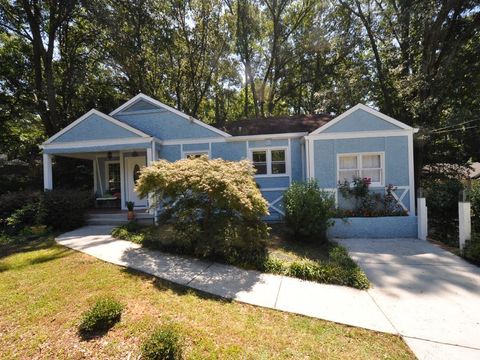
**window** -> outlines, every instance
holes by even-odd
[[[111,193],[115,193],[120,191],[120,166],[119,162],[107,162],[106,165],[106,173],[107,187],[106,185],[107,190]]]
[[[360,153],[358,154],[351,154],[339,155],[338,162],[338,181],[342,181],[346,180],[351,181],[353,177],[371,178],[371,184],[375,186],[383,186],[384,181],[383,176],[383,154],[379,153]]]
[[[204,155],[209,156],[209,153],[206,151],[200,151],[198,152],[185,152],[184,154],[184,158],[187,159],[192,159],[197,158]]]
[[[251,158],[253,165],[257,171],[255,175],[283,175],[287,174],[286,155],[286,149],[263,149],[261,150],[255,150],[251,151]]]

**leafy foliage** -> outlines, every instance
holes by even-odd
[[[396,189],[395,185],[389,184],[385,189],[386,195],[370,191],[371,180],[368,178],[364,178],[354,177],[352,181],[344,180],[343,182],[339,182],[338,187],[340,194],[346,199],[354,199],[354,205],[353,209],[337,209],[337,216],[342,217],[351,217],[360,216],[364,217],[379,216],[402,216],[407,215],[407,213],[396,200],[393,194]]]
[[[204,156],[199,158],[182,160],[172,163],[161,160],[143,169],[136,188],[141,197],[153,193],[163,201],[162,208],[166,210],[162,215],[162,221],[171,224],[174,230],[174,242],[156,242],[159,247],[207,258],[213,258],[231,263],[260,263],[265,255],[264,240],[268,234],[268,228],[261,218],[268,214],[268,205],[257,187],[253,177],[254,169],[249,161],[233,162],[218,159],[210,160]]]
[[[328,228],[333,225],[331,218],[334,213],[335,200],[332,195],[320,189],[316,180],[310,180],[305,183],[294,182],[285,192],[283,198],[285,213],[285,221],[287,226],[290,230],[294,239],[310,241],[317,241],[322,242],[326,241],[326,232]]]
[[[463,184],[457,179],[451,178],[439,181],[433,181],[428,183],[424,182],[424,187],[429,214],[429,230],[432,235],[439,240],[454,245],[458,245],[458,225],[457,227],[459,194],[463,189]]]
[[[41,194],[36,192],[24,191],[12,192],[0,196],[0,229],[10,234],[16,234],[26,226],[35,225],[40,219],[38,218],[39,204]]]
[[[471,207],[472,213],[472,228],[473,232],[480,234],[480,180],[476,179],[478,180],[473,180],[472,183],[470,194]]]
[[[480,234],[476,233],[472,235],[472,239],[468,241],[466,241],[465,246],[463,250],[462,256],[468,260],[478,265],[480,265]]]
[[[179,360],[183,359],[183,354],[181,341],[182,341],[179,331],[174,325],[165,325],[164,326],[158,327],[142,345],[142,359],[149,360]]]
[[[102,298],[97,300],[91,308],[84,313],[79,327],[79,331],[82,336],[88,336],[107,331],[120,320],[123,309],[123,305],[114,299],[108,298]]]
[[[63,189],[54,189],[56,190],[46,191],[42,197],[40,209],[41,213],[39,215],[45,225],[50,226],[56,229],[69,230],[82,226],[85,222],[86,218],[86,212],[91,204],[92,196],[90,192],[86,191]]]

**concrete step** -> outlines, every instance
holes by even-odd
[[[87,224],[92,225],[114,225],[118,226],[128,223],[127,212],[109,213],[96,213],[90,213],[87,218]],[[144,225],[149,225],[153,224],[153,217],[151,214],[142,212],[136,212],[135,217],[138,222]]]

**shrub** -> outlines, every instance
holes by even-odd
[[[103,298],[97,300],[93,306],[88,311],[84,313],[79,327],[79,331],[82,336],[89,336],[106,331],[107,331],[120,320],[123,307],[118,301],[110,298]]]
[[[367,289],[369,286],[369,280],[361,269],[349,256],[347,251],[344,247],[336,245],[329,252],[329,259],[323,262],[306,259],[299,261],[292,262],[286,271],[287,275],[307,280],[323,283],[340,285],[353,287],[359,289]]]
[[[462,254],[464,258],[478,265],[480,265],[480,235],[479,233],[476,233],[472,234],[472,239],[468,241],[466,241],[465,246],[463,250],[463,254]]]
[[[343,182],[339,182],[338,187],[340,193],[344,199],[353,199],[353,209],[337,209],[337,216],[342,217],[354,217],[358,216],[365,217],[388,216],[404,216],[408,214],[402,207],[395,198],[394,193],[397,188],[391,184],[385,187],[385,194],[370,191],[371,179],[369,178],[364,178],[354,177],[352,181],[344,180]]]
[[[470,196],[472,212],[473,215],[472,220],[472,225],[473,231],[479,234],[480,234],[480,180],[473,180],[472,183],[471,191]]]
[[[262,263],[266,254],[264,239],[268,236],[268,228],[261,218],[268,214],[268,204],[261,194],[253,178],[254,170],[249,161],[232,162],[219,159],[211,160],[206,157],[181,160],[173,163],[162,160],[158,161],[151,166],[143,169],[136,189],[142,197],[152,192],[163,202],[161,222],[171,225],[174,231],[170,239],[161,238],[157,243],[150,237],[144,242],[166,250],[191,254],[201,257],[232,263],[241,263],[253,265]]]
[[[458,218],[458,203],[460,190],[463,190],[463,185],[458,179],[445,179],[443,180],[437,180],[430,182],[424,183],[426,199],[429,213],[430,231],[433,235],[438,237],[438,240],[458,246],[458,232],[456,222]]]
[[[55,189],[57,190],[46,191],[42,197],[41,208],[41,216],[43,223],[56,229],[69,230],[80,227],[85,223],[86,217],[86,212],[90,205],[92,200],[91,193],[87,191],[60,189]]]
[[[295,182],[285,192],[283,198],[286,225],[295,239],[302,240],[309,240],[326,241],[326,232],[328,228],[333,225],[331,218],[334,213],[334,209],[335,201],[332,195],[321,190],[315,180],[310,180],[305,183]]]
[[[142,353],[142,359],[149,360],[179,360],[183,358],[182,353],[181,339],[178,330],[171,325],[170,325],[157,328],[147,340],[143,343],[141,351]]]
[[[4,194],[0,196],[0,231],[6,231],[11,234],[16,233],[24,227],[22,226],[33,225],[37,222],[35,207],[38,205],[41,194],[37,192],[25,191],[21,191],[17,192],[13,192]]]

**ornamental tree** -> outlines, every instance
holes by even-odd
[[[204,257],[213,257],[230,262],[255,262],[259,259],[245,259],[245,257],[264,255],[264,245],[259,243],[268,235],[268,229],[261,219],[268,214],[268,203],[263,197],[253,177],[255,170],[249,161],[232,162],[220,159],[208,159],[205,155],[201,157],[181,160],[172,163],[164,160],[160,160],[143,169],[136,186],[136,190],[142,198],[153,192],[162,211],[162,221],[171,223],[175,229],[178,237],[182,239],[182,247]]]

